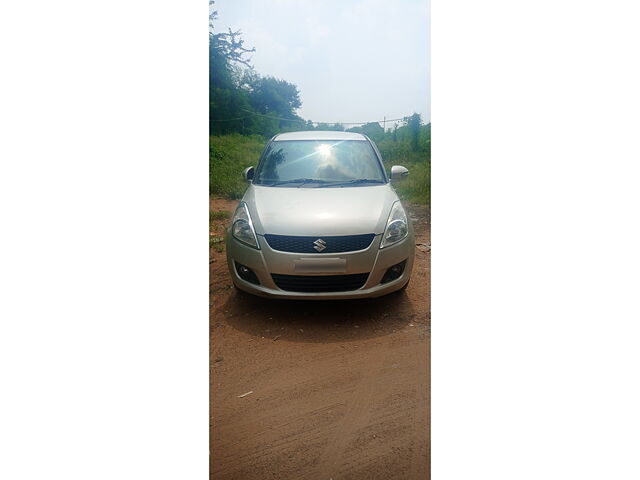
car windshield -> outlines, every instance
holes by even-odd
[[[292,140],[271,142],[256,170],[253,181],[254,184],[271,186],[306,187],[359,186],[385,183],[384,172],[372,147],[368,141],[350,140],[344,141]]]

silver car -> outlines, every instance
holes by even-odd
[[[415,244],[412,225],[385,171],[379,151],[368,137],[356,133],[325,131],[281,133],[269,141],[256,168],[248,167],[243,174],[249,185],[235,212],[226,238],[228,267],[235,286],[240,290],[262,296],[295,299],[343,299],[380,296],[405,288],[409,281],[414,260]],[[391,169],[391,181],[408,175],[408,169],[394,165]]]

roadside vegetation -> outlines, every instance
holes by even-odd
[[[210,162],[209,166],[210,182],[210,193],[231,199],[240,199],[247,186],[242,177],[242,173],[245,168],[256,164],[267,141],[264,137],[257,135],[244,136],[238,133],[219,136],[210,136]]]

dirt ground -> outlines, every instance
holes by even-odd
[[[430,219],[426,207],[406,205],[414,222],[418,246],[411,283],[406,291],[377,299],[321,302],[271,300],[238,293],[232,285],[227,269],[223,243],[212,243],[210,261],[210,364],[211,478],[216,480],[291,479],[429,479],[430,461]],[[212,198],[211,211],[233,211],[237,202]],[[211,236],[221,237],[228,219],[211,221]]]

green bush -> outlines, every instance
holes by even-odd
[[[430,205],[430,162],[429,153],[423,150],[415,152],[412,151],[411,145],[408,141],[396,142],[389,140],[383,140],[377,144],[382,156],[388,175],[393,165],[401,165],[405,167],[409,170],[409,175],[407,178],[393,183],[394,187],[402,200],[421,204]]]
[[[221,136],[210,136],[210,193],[232,199],[237,199],[241,198],[247,186],[242,177],[243,170],[249,166],[256,166],[261,153],[267,141],[266,139],[258,135],[244,136],[236,134]]]
[[[409,169],[409,176],[405,179],[392,183],[400,198],[405,201],[422,204],[430,206],[430,165],[425,162],[416,163],[402,162],[389,163],[388,170],[390,172],[391,165],[400,164]]]

